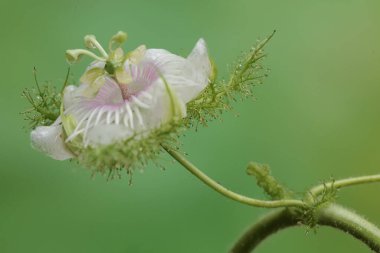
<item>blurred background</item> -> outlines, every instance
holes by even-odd
[[[380,2],[376,0],[268,1],[261,0],[209,1],[132,0],[84,1],[2,0],[0,4],[1,48],[0,72],[2,76],[0,98],[1,131],[0,162],[0,253],[34,252],[43,253],[90,252],[94,253],[151,252],[226,252],[245,229],[268,210],[249,207],[224,198],[205,186],[166,155],[162,156],[166,171],[151,166],[135,174],[132,187],[128,185],[128,178],[110,181],[101,176],[91,177],[91,173],[72,162],[59,162],[44,156],[31,148],[26,123],[18,113],[28,106],[20,95],[22,88],[34,86],[32,68],[37,67],[40,80],[52,81],[61,87],[67,68],[64,53],[66,49],[83,47],[83,35],[93,33],[104,45],[117,30],[128,31],[129,37],[125,48],[131,50],[143,43],[152,48],[165,48],[184,57],[188,54],[199,37],[205,37],[210,53],[219,68],[220,77],[228,78],[228,64],[232,63],[241,52],[276,29],[277,33],[267,48],[268,57],[265,61],[271,72],[264,84],[256,88],[256,101],[237,102],[234,112],[224,113],[223,122],[213,122],[206,128],[188,132],[183,139],[183,147],[190,159],[212,177],[235,191],[252,196],[263,197],[262,192],[245,173],[245,166],[250,161],[270,164],[274,175],[300,195],[310,186],[329,179],[378,173],[380,168],[380,28]],[[334,252],[371,252],[364,246],[343,233],[327,228],[319,228],[315,233],[304,228],[293,228],[282,232],[265,241],[256,251],[261,253],[278,252]],[[339,202],[356,210],[375,223],[380,224],[379,185],[368,185],[342,190],[339,195]],[[73,67],[74,77],[79,78],[88,60]]]

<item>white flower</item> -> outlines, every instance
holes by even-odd
[[[102,57],[94,56],[91,52],[81,49],[68,51],[71,60],[77,60],[81,54],[87,54],[97,59],[90,65],[81,79],[81,83],[78,87],[71,85],[64,90],[61,117],[51,126],[41,126],[32,131],[31,136],[33,146],[55,159],[62,160],[74,157],[82,148],[103,146],[127,140],[138,133],[145,133],[157,128],[175,118],[186,116],[186,104],[197,96],[208,84],[212,69],[208,55],[205,41],[200,39],[186,59],[162,49],[146,49],[144,45],[129,53],[125,54],[119,46],[115,50],[112,46],[121,44],[126,37],[124,33],[119,33],[111,39],[109,56],[100,46],[93,36],[86,36],[86,44],[91,47],[95,47],[100,50]]]

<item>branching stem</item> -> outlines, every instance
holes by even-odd
[[[330,204],[321,208],[316,211],[316,220],[318,225],[328,226],[335,228],[351,235],[363,242],[371,249],[375,252],[380,253],[380,230],[374,225],[357,214],[343,207],[336,204]],[[301,224],[297,213],[289,209],[280,209],[266,215],[253,225],[237,242],[230,251],[230,253],[248,253],[255,249],[264,239],[283,229]]]
[[[307,205],[303,201],[299,200],[292,199],[272,200],[273,201],[261,200],[252,198],[241,195],[230,190],[221,185],[209,177],[201,171],[194,165],[190,162],[180,153],[165,146],[162,147],[176,160],[185,168],[195,176],[207,185],[216,191],[225,196],[231,199],[239,202],[245,204],[258,207],[272,208],[283,207],[290,207],[307,208]]]
[[[221,185],[206,175],[190,162],[179,152],[163,145],[162,146],[165,150],[187,170],[207,185],[224,196],[241,203],[257,207],[274,208],[283,207],[282,209],[274,211],[261,219],[241,237],[231,250],[230,253],[249,253],[266,238],[280,230],[289,227],[301,224],[305,224],[303,214],[308,213],[306,210],[311,211],[317,225],[329,226],[340,230],[351,235],[364,243],[375,252],[380,253],[380,229],[359,215],[343,207],[336,204],[328,203],[322,205],[314,209],[313,206],[317,196],[321,195],[326,189],[331,188],[337,189],[349,186],[367,183],[380,182],[380,175],[375,175],[351,178],[334,181],[313,187],[308,193],[305,201],[293,199],[267,200],[260,200],[241,195],[230,190]]]
[[[373,175],[357,177],[344,179],[333,181],[319,185],[316,186],[310,189],[307,195],[307,201],[311,202],[318,196],[323,193],[325,189],[333,188],[338,189],[345,187],[357,185],[362,184],[372,183],[376,182],[380,182],[380,174],[376,174],[378,175]]]

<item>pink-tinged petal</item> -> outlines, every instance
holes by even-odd
[[[143,61],[136,65],[130,64],[127,60],[125,66],[125,70],[131,77],[132,81],[127,84],[127,89],[128,96],[138,96],[140,92],[146,90],[159,78],[159,74],[157,66],[153,62],[149,61]]]
[[[98,93],[95,98],[84,103],[86,103],[93,108],[99,107],[102,106],[117,107],[115,108],[122,106],[124,101],[123,99],[121,90],[119,86],[114,80],[110,78],[106,78],[105,80],[105,84],[101,87]]]
[[[200,44],[188,59],[172,54],[164,50],[148,50],[142,59],[136,63],[127,60],[119,73],[120,83],[110,77],[104,77],[104,83],[94,96],[87,96],[86,91],[90,85],[82,84],[78,87],[69,87],[65,90],[64,99],[64,115],[69,115],[75,123],[73,129],[64,141],[70,143],[80,136],[84,147],[110,144],[116,141],[126,140],[134,134],[159,127],[176,116],[186,117],[186,103],[199,93],[207,83],[200,86],[195,72],[198,56],[203,55],[201,51],[204,45]]]

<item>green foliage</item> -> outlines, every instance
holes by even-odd
[[[335,186],[334,183],[336,181],[332,180],[332,182],[331,186],[330,186],[325,183],[323,184],[324,186],[323,191],[319,194],[316,196],[312,196],[313,198],[313,205],[316,207],[318,207],[326,203],[334,201],[336,197],[338,190]]]
[[[76,158],[80,164],[90,169],[95,173],[97,172],[108,175],[109,178],[120,177],[122,172],[125,171],[132,176],[133,169],[143,168],[151,161],[156,163],[157,157],[162,151],[162,145],[168,146],[174,149],[178,149],[178,138],[181,133],[183,128],[178,119],[173,119],[173,120],[158,127],[152,130],[136,134],[129,139],[104,146],[94,147],[89,146],[81,150]]]
[[[248,166],[246,172],[247,170],[247,174],[255,177],[257,181],[257,185],[263,189],[268,196],[275,200],[284,199],[291,197],[291,192],[279,183],[271,174],[269,166],[251,162]]]
[[[24,117],[29,123],[30,128],[33,129],[38,126],[45,126],[50,125],[59,117],[62,98],[61,92],[57,92],[56,88],[50,83],[40,86],[37,77],[37,72],[34,68],[34,78],[36,87],[31,89],[25,88],[22,92],[22,96],[28,101],[31,106],[31,108],[21,113]],[[68,70],[64,84],[62,90],[67,84],[70,72],[70,70]]]
[[[217,119],[221,113],[232,108],[231,102],[235,101],[240,97],[242,98],[253,97],[253,89],[256,85],[260,84],[267,75],[267,70],[260,64],[266,55],[263,50],[265,46],[273,36],[275,32],[273,32],[269,37],[260,42],[248,52],[242,55],[235,64],[230,78],[228,82],[222,81],[217,81],[213,77],[206,89],[195,99],[188,103],[187,108],[187,113],[188,115],[184,121],[185,125],[190,126],[198,126],[199,122],[202,125],[207,125],[208,120]]]

